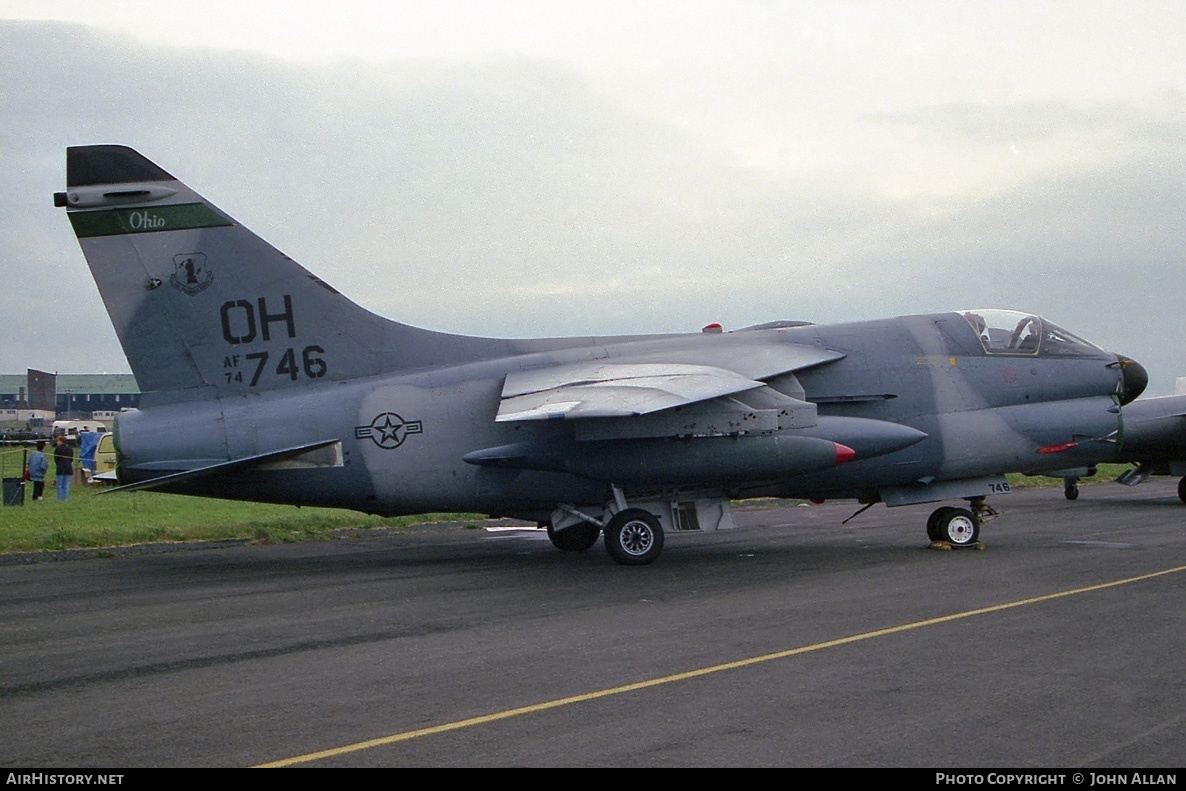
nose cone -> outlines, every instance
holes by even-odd
[[[1120,365],[1121,375],[1119,394],[1121,405],[1126,405],[1141,395],[1148,385],[1148,374],[1146,369],[1140,364],[1130,358],[1118,354],[1117,359]]]

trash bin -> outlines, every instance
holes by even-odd
[[[3,505],[8,506],[23,506],[24,502],[24,492],[23,479],[19,477],[3,478],[2,489]]]

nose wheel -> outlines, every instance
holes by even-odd
[[[979,541],[980,520],[971,510],[952,507],[941,507],[932,513],[927,522],[927,537],[933,542],[942,542],[958,548],[973,546]]]

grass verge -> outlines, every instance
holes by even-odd
[[[1065,485],[1063,479],[1044,476],[1030,476],[1018,474],[1010,474],[1006,476],[1012,486],[1022,488],[1061,488]],[[1079,480],[1079,485],[1086,485],[1111,482],[1124,471],[1132,468],[1132,464],[1100,464],[1097,468],[1097,475]]]
[[[0,509],[0,553],[120,546],[151,542],[247,539],[266,544],[328,538],[333,530],[401,527],[426,522],[476,520],[484,517],[470,514],[434,514],[386,519],[345,510],[261,504],[140,491],[99,496],[100,487],[73,485],[67,502],[56,501],[53,485],[47,485],[43,502],[29,502],[32,487],[25,486],[26,503],[21,507],[11,506]]]

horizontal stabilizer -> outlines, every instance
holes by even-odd
[[[337,467],[343,464],[340,440],[330,439],[256,455],[170,474],[106,490],[103,494],[152,488],[184,482],[213,475],[263,468],[275,469],[317,467]]]

